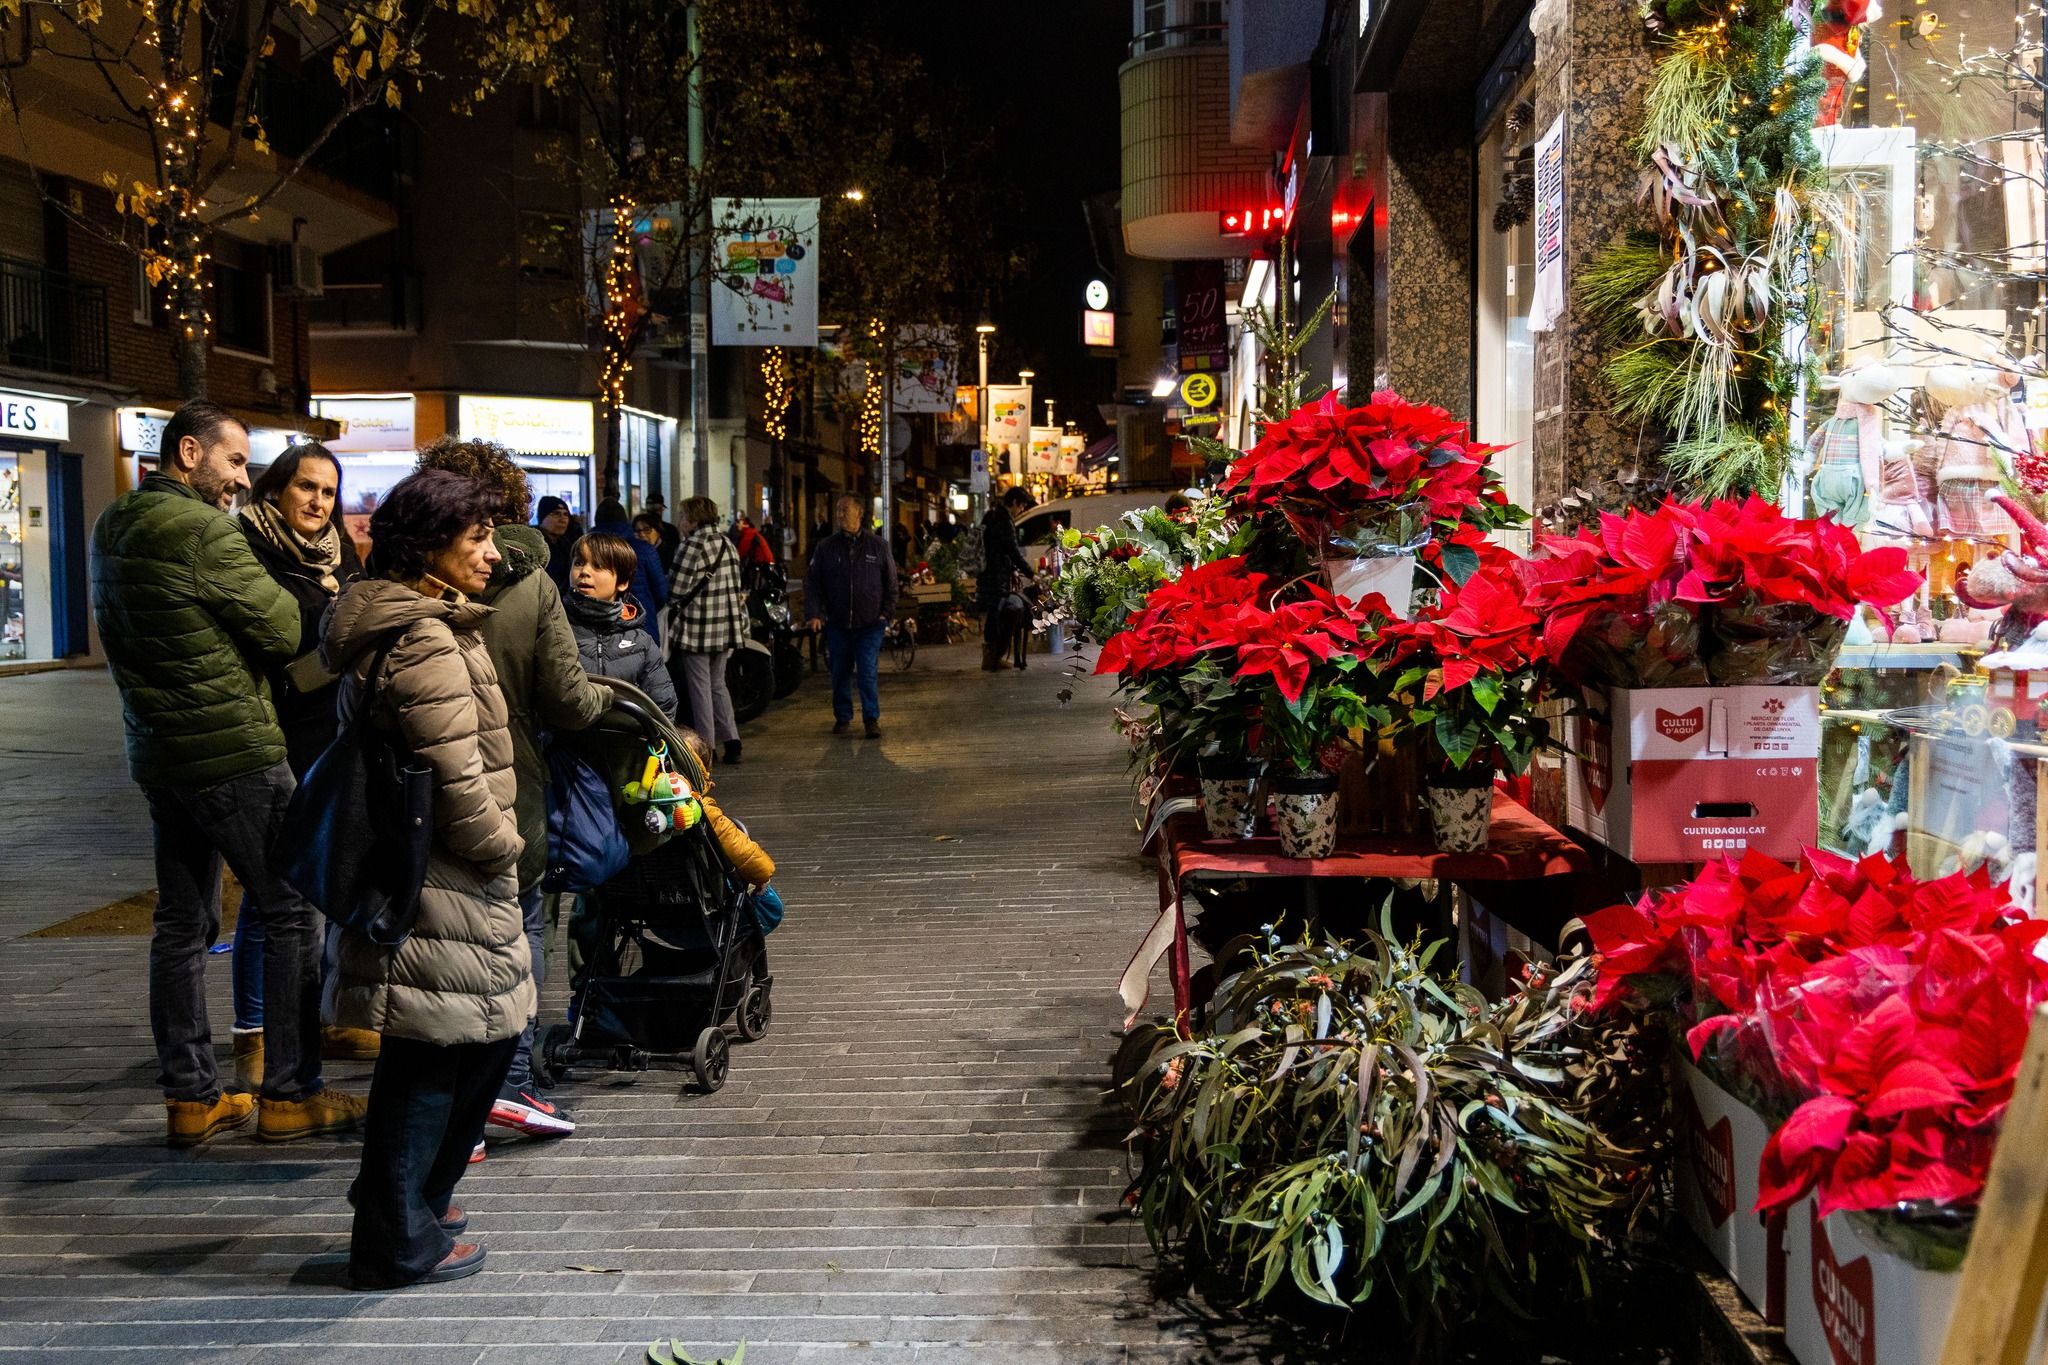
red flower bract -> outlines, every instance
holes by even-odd
[[[1687,987],[1696,1023],[1687,1036],[1698,1056],[1710,1048],[1755,1073],[1766,1092],[1792,1096],[1797,1105],[1766,1146],[1761,1171],[1759,1207],[1776,1209],[1817,1190],[1820,1210],[1885,1208],[1903,1201],[1967,1202],[1982,1195],[1996,1122],[2010,1101],[2033,1007],[2048,997],[2048,967],[2036,953],[2048,923],[2023,917],[1981,871],[1924,882],[1882,857],[1853,862],[1810,850],[1796,869],[1757,854],[1711,865],[1690,885],[1586,918],[1603,969],[1594,1000],[1598,1008],[1650,977],[1675,978]]]
[[[1345,407],[1335,392],[1294,412],[1284,421],[1268,425],[1261,440],[1233,463],[1221,487],[1250,506],[1275,508],[1342,522],[1378,504],[1420,502],[1434,518],[1454,519],[1477,503],[1488,482],[1487,458],[1496,448],[1472,442],[1468,428],[1442,408],[1407,402],[1384,390],[1360,407]]]

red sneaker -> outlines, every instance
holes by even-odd
[[[563,1137],[575,1132],[575,1123],[566,1113],[540,1096],[530,1088],[524,1089],[507,1086],[493,1105],[488,1118],[489,1123],[539,1137]]]

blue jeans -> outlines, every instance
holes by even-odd
[[[536,999],[545,979],[546,941],[545,897],[540,886],[536,885],[520,893],[523,927],[528,941]],[[524,1090],[532,1085],[531,1056],[538,1019],[529,1018],[518,1038],[508,1069],[503,1078],[505,1085]]]
[[[265,937],[265,922],[254,894],[245,887],[232,941],[231,966],[233,1029],[237,1032],[260,1032],[264,1026],[262,965]],[[324,933],[320,978],[323,991],[335,968],[338,954],[339,926],[323,919]]]
[[[857,670],[863,719],[879,719],[878,665],[885,627],[877,624],[859,629],[827,626],[825,632],[832,683],[834,716],[837,721],[850,722],[853,714],[852,683]]]

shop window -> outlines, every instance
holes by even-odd
[[[271,357],[272,303],[268,253],[260,248],[222,238],[214,245],[212,310],[215,348],[267,360]]]
[[[520,272],[528,279],[574,280],[577,276],[576,265],[579,244],[575,219],[571,215],[528,210],[520,214]]]
[[[1479,153],[1477,347],[1476,433],[1485,442],[1509,447],[1497,457],[1510,500],[1521,506],[1531,506],[1533,491],[1532,443],[1535,354],[1529,322],[1535,272],[1535,241],[1530,151],[1537,132],[1531,106],[1518,96],[1508,100],[1483,137]],[[1512,533],[1513,539],[1525,539],[1525,533]]]
[[[2038,506],[2048,493],[2048,463],[2040,454],[2048,421],[2048,385],[2042,380],[2048,298],[2037,8],[2020,0],[1959,0],[1887,15],[1864,30],[1862,76],[1839,91],[1837,122],[1817,129],[1815,138],[1830,169],[1843,216],[1824,265],[1810,343],[1824,375],[1882,363],[1886,368],[1838,389],[1826,384],[1808,395],[1808,478],[1794,486],[1811,511],[1833,511],[1861,524],[1867,539],[1905,546],[1929,585],[1904,608],[1898,640],[1951,647],[1979,644],[1995,623],[1996,608],[1972,608],[1964,598],[1984,599],[1971,566],[2019,547],[2018,529],[1991,497],[2013,486]],[[1859,397],[1875,404],[1876,422],[1860,407],[1839,405]],[[1880,486],[1871,489],[1859,466],[1879,470]]]
[[[0,449],[0,662],[17,661],[28,657],[26,572],[23,520],[22,460],[17,454]]]

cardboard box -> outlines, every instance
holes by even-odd
[[[1680,1146],[1676,1175],[1678,1207],[1687,1224],[1759,1312],[1772,1321],[1782,1315],[1772,1289],[1775,1266],[1778,1284],[1783,1285],[1783,1242],[1756,1212],[1760,1160],[1770,1132],[1763,1119],[1680,1055],[1674,1059],[1679,1083],[1674,1087]]]
[[[1960,1275],[1923,1269],[1866,1240],[1848,1216],[1837,1212],[1821,1220],[1811,1196],[1791,1208],[1787,1227],[1790,1258],[1785,1346],[1802,1365],[1925,1365],[1939,1360],[1960,1287]],[[2048,1336],[2037,1323],[2034,1343],[2026,1358],[2038,1361]]]
[[[1789,862],[1818,838],[1818,688],[1744,686],[1588,691],[1588,715],[1574,716],[1568,729],[1567,816],[1573,826],[1637,863],[1698,863],[1755,849]]]

